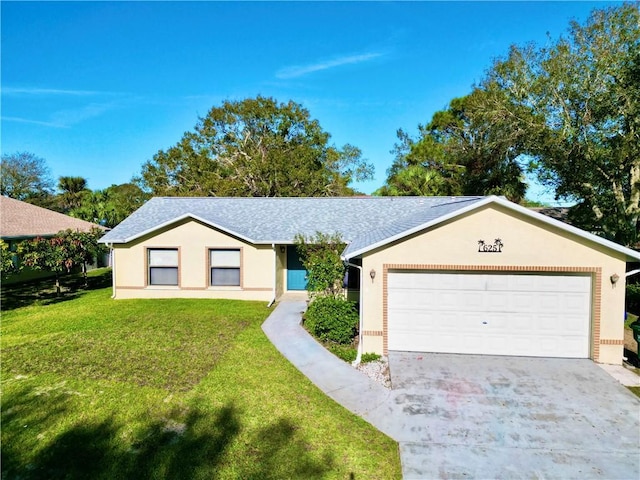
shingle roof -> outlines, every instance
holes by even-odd
[[[568,221],[569,207],[532,207],[531,210],[536,212],[566,223],[570,223]]]
[[[514,211],[624,254],[628,258],[640,261],[640,253],[528,209],[499,197],[470,196],[466,197],[376,197],[286,198],[154,197],[102,238],[100,243],[125,243],[186,218],[192,218],[254,244],[293,244],[296,234],[313,235],[317,232],[338,233],[349,243],[343,254],[343,258],[351,258],[449,219],[492,203]]]
[[[164,197],[154,197],[102,238],[102,243],[126,243],[143,235],[187,217],[195,218],[255,244],[284,243],[293,243],[296,234],[312,235],[319,231],[326,233],[338,233],[350,244],[344,254],[396,235],[446,214],[468,206],[483,199],[485,197],[357,197],[303,198],[231,198],[209,197],[204,198]]]
[[[0,195],[0,238],[20,238],[40,236],[50,236],[67,229],[87,231],[95,227],[104,228],[96,224],[75,218],[24,202]]]

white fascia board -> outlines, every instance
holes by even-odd
[[[496,203],[530,217],[548,224],[605,247],[623,254],[634,260],[640,260],[640,252],[634,250],[593,234],[581,229],[550,217],[531,210],[527,208],[504,199],[500,197],[492,197]]]
[[[249,243],[255,244],[254,240],[231,230],[213,222],[208,221],[196,215],[187,213],[157,225],[153,226],[153,227],[138,233],[121,241],[111,241],[111,243],[125,244],[143,236],[188,218],[198,221],[236,237],[241,239]]]
[[[350,259],[408,236],[480,208],[489,204],[497,204],[522,214],[531,218],[553,226],[560,229],[625,255],[629,258],[640,261],[640,252],[633,250],[573,226],[536,212],[497,196],[489,196],[479,201],[436,219],[400,233],[353,252],[347,256],[343,256],[344,261]]]

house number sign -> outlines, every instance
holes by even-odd
[[[478,252],[483,253],[502,253],[503,244],[500,238],[495,239],[493,244],[488,243],[483,240],[478,240]]]

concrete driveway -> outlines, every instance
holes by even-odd
[[[640,479],[640,400],[590,360],[559,359],[390,352],[389,361],[393,390],[389,400],[394,404],[391,410],[403,412],[396,419],[402,423],[394,428],[400,447],[404,479],[462,478],[520,478],[561,478]]]
[[[640,401],[600,367],[589,360],[573,360],[390,352],[389,359],[393,389],[387,389],[330,353],[313,339],[300,325],[301,314],[307,306],[303,300],[282,301],[262,325],[264,332],[283,355],[327,395],[397,441],[399,445],[404,479],[632,479],[640,479]]]

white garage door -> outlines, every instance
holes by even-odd
[[[388,350],[478,354],[589,358],[591,279],[587,276],[541,275],[529,274],[477,274],[408,272],[388,274]]]

